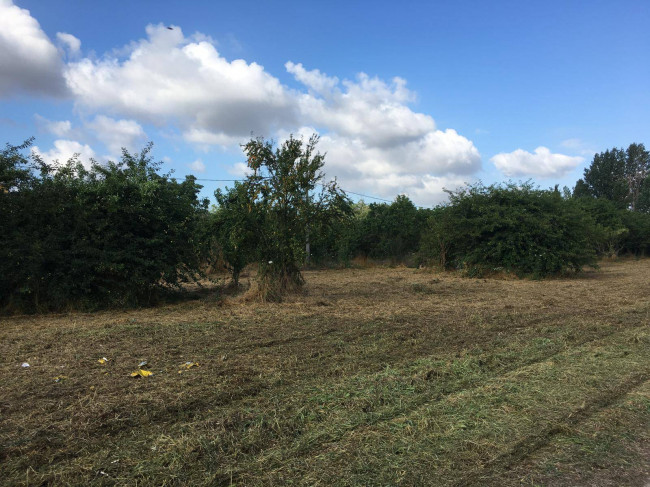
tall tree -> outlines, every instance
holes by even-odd
[[[645,187],[644,183],[650,174],[650,154],[642,144],[633,143],[626,150],[615,148],[596,154],[591,164],[584,172],[584,178],[578,181],[574,190],[574,196],[578,197],[587,196],[608,199],[621,208],[628,208],[634,211],[638,209],[640,200]]]
[[[624,177],[625,173],[626,157],[625,150],[614,148],[595,155],[590,166],[584,170],[584,178],[578,181],[576,187],[579,188],[582,195],[587,194],[596,198],[604,198],[614,202],[621,207],[625,207],[628,191],[627,184]]]
[[[625,178],[628,185],[628,199],[631,211],[637,210],[640,195],[645,182],[648,178],[650,171],[650,153],[645,148],[643,144],[632,143],[626,151]]]

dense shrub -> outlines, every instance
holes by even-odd
[[[632,211],[621,207],[617,203],[605,198],[587,197],[575,198],[575,202],[581,210],[587,214],[595,223],[593,234],[590,238],[591,245],[600,257],[614,257],[624,254],[629,254],[638,256],[645,255],[650,249],[650,214],[639,211]]]
[[[3,188],[0,192],[0,305],[20,310],[61,309],[70,306],[89,308],[111,305],[135,305],[149,302],[157,290],[176,286],[194,276],[200,265],[201,241],[197,238],[199,222],[206,211],[207,201],[198,201],[199,187],[191,177],[180,183],[156,172],[160,164],[152,161],[149,146],[137,155],[124,151],[120,162],[103,165],[94,164],[87,170],[75,158],[62,166],[48,164],[36,157],[31,160],[20,154],[30,143],[18,147],[8,146],[0,155],[0,179]]]
[[[360,247],[368,256],[378,259],[399,258],[416,250],[418,245],[420,228],[417,209],[407,196],[399,195],[391,205],[373,203],[369,205],[369,211],[363,223],[363,235]]]
[[[558,191],[536,189],[527,183],[518,185],[511,183],[504,185],[485,186],[481,184],[470,186],[463,190],[450,194],[450,204],[436,209],[430,218],[422,239],[420,253],[423,260],[436,263],[444,267],[461,269],[469,275],[479,275],[498,270],[534,277],[541,277],[561,272],[568,269],[579,270],[586,265],[596,265],[596,254],[588,241],[594,234],[594,222],[578,206],[574,201],[564,199]]]
[[[622,249],[625,253],[637,256],[647,256],[650,252],[650,213],[626,211],[622,213],[622,221],[627,230],[627,235],[622,245]]]
[[[352,211],[349,218],[344,225],[338,227],[336,256],[344,262],[358,256],[368,257],[379,260],[403,261],[417,251],[422,231],[431,210],[418,208],[413,203],[407,196],[400,195],[391,203],[372,203],[368,205],[362,202],[352,205]]]

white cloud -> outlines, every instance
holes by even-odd
[[[193,127],[183,133],[183,136],[186,141],[196,144],[202,147],[209,147],[214,145],[227,146],[233,146],[242,141],[242,138],[237,136],[230,136],[223,133],[215,133],[204,129]]]
[[[589,145],[582,140],[577,138],[573,138],[564,140],[560,144],[561,146],[576,153],[587,156],[592,155],[596,153],[596,151],[588,146]]]
[[[500,153],[494,156],[490,160],[498,169],[508,177],[534,176],[545,177],[561,177],[576,167],[583,162],[584,158],[579,156],[574,157],[557,153],[551,153],[548,148],[540,146],[532,153],[519,149],[509,153]]]
[[[123,60],[110,56],[97,61],[86,58],[67,65],[65,76],[78,104],[89,109],[102,110],[158,125],[176,123],[189,140],[206,139],[210,142],[230,141],[232,137],[245,138],[251,133],[268,134],[278,128],[290,125],[295,121],[295,105],[289,92],[277,79],[265,72],[263,67],[255,63],[247,63],[240,59],[229,62],[221,56],[209,40],[194,41],[184,37],[181,28],[167,29],[161,25],[146,28],[148,38],[129,45],[127,58]]]
[[[432,116],[412,111],[406,104],[415,99],[415,95],[406,88],[406,81],[395,77],[390,84],[360,73],[356,81],[345,80],[341,82],[336,78],[329,77],[317,70],[307,71],[302,65],[289,62],[285,66],[310,92],[298,95],[301,119],[309,124],[296,132],[306,138],[315,131],[322,134],[319,149],[327,153],[325,169],[329,177],[338,177],[342,186],[355,191],[374,191],[376,195],[389,198],[401,193],[418,196],[420,204],[434,204],[446,199],[442,187],[456,187],[463,184],[470,175],[481,168],[480,154],[472,142],[452,129],[437,130]],[[280,140],[288,136],[287,131],[278,133]]]
[[[113,159],[121,154],[121,149],[125,148],[131,152],[141,149],[146,139],[146,135],[142,127],[136,121],[123,119],[118,120],[102,115],[97,115],[91,123],[86,124],[86,128],[90,129],[95,137],[105,144]]]
[[[398,194],[407,194],[419,204],[428,205],[436,204],[446,199],[443,188],[453,189],[472,179],[472,175],[480,166],[480,156],[477,150],[469,140],[450,129],[443,131],[435,131],[420,139],[388,149],[369,147],[359,140],[328,134],[321,136],[319,150],[326,153],[324,169],[328,177],[337,177],[342,187],[351,191],[366,192],[389,199],[393,198]]]
[[[68,52],[72,55],[77,55],[80,51],[81,41],[73,35],[68,33],[57,32],[56,36],[58,41],[67,48]]]
[[[204,149],[216,146],[235,148],[254,134],[283,140],[290,133],[322,133],[320,150],[328,152],[325,168],[330,178],[336,176],[348,186],[370,188],[391,199],[398,192],[426,191],[435,187],[436,196],[424,197],[427,201],[439,200],[440,184],[468,177],[482,166],[480,154],[472,142],[452,129],[440,130],[430,115],[412,110],[410,106],[417,98],[406,86],[406,80],[396,77],[387,81],[361,73],[353,80],[340,80],[316,69],[308,70],[300,64],[287,62],[285,67],[303,87],[291,90],[261,66],[241,59],[230,61],[221,56],[211,39],[200,35],[184,36],[179,26],[170,31],[161,25],[146,28],[147,37],[99,60],[86,58],[68,64],[65,75],[78,107],[84,111],[106,112],[141,123],[176,127],[187,142]],[[232,169],[241,174],[244,168],[238,166]]]
[[[62,62],[58,51],[33,17],[28,10],[18,7],[10,0],[0,0],[0,96],[7,96],[17,93],[29,93],[59,96],[66,94],[65,84],[62,74]]]
[[[67,120],[55,121],[50,120],[36,113],[34,117],[39,130],[50,133],[60,138],[69,140],[74,139],[89,141],[94,144],[98,141],[104,144],[110,154],[105,159],[115,159],[121,157],[121,149],[125,148],[131,152],[136,152],[144,146],[147,137],[142,127],[136,121],[123,119],[118,120],[102,115],[97,115],[94,119],[80,127],[73,127],[71,121]]]
[[[290,62],[285,65],[287,69],[299,81],[309,88],[310,92],[299,95],[297,101],[300,111],[301,123],[324,128],[337,134],[361,139],[366,144],[379,147],[388,147],[416,140],[436,129],[432,116],[414,112],[405,104],[414,100],[416,96],[407,89],[405,80],[395,77],[390,84],[362,73],[358,75],[356,81],[345,80],[339,84],[338,78],[329,78],[317,70],[307,71],[300,64],[296,65]]]
[[[244,178],[253,173],[253,172],[248,166],[245,162],[238,162],[228,167],[228,172],[232,175],[238,178]]]
[[[188,167],[194,171],[201,173],[205,173],[206,167],[204,163],[203,163],[201,159],[198,159],[193,162],[189,164],[188,163]]]
[[[37,125],[39,129],[52,134],[58,137],[69,137],[72,132],[72,123],[68,120],[56,121],[52,121],[40,115],[36,114],[34,117]]]
[[[48,151],[42,151],[37,145],[32,148],[33,152],[43,158],[44,161],[48,163],[57,162],[60,164],[65,164],[78,153],[80,161],[85,167],[90,168],[90,159],[95,159],[95,153],[91,147],[73,140],[59,139],[54,141],[54,146]]]
[[[561,142],[560,145],[565,148],[570,149],[572,149],[576,150],[582,148],[584,144],[581,139],[575,138],[570,138],[572,139],[567,139]]]
[[[329,77],[322,73],[317,69],[309,71],[305,70],[301,63],[295,64],[290,61],[284,64],[286,69],[289,73],[293,74],[296,79],[315,92],[321,94],[330,94],[339,83],[339,79],[335,77]]]

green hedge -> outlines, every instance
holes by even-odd
[[[568,270],[579,270],[586,265],[596,266],[596,253],[590,242],[595,230],[593,219],[578,206],[574,200],[564,199],[558,191],[534,189],[529,183],[516,184],[510,183],[503,185],[474,185],[450,195],[450,204],[436,209],[430,219],[421,241],[420,254],[423,260],[436,263],[447,268],[461,269],[469,275],[483,275],[490,272],[501,271],[511,272],[521,276],[542,277]]]
[[[176,286],[196,275],[199,269],[202,241],[198,238],[199,226],[207,211],[207,201],[198,200],[199,186],[192,177],[180,183],[165,175],[158,174],[159,163],[152,162],[149,146],[140,153],[132,155],[125,150],[120,161],[85,169],[76,159],[62,166],[49,165],[36,157],[29,158],[21,154],[30,146],[29,142],[17,147],[8,146],[0,155],[0,288],[0,306],[14,310],[27,311],[72,307],[91,308],[116,305],[137,305],[149,303],[159,290]]]

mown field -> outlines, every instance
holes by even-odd
[[[206,295],[201,299],[152,309],[0,318],[0,484],[5,485],[368,485],[445,485],[644,486],[650,479],[650,260],[612,262],[578,277],[540,281],[505,279],[466,279],[453,275],[403,268],[348,269],[306,272],[306,293],[275,304]],[[130,377],[144,359],[152,377]],[[180,369],[185,362],[197,362],[200,366]]]

